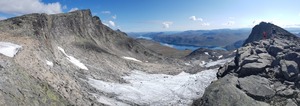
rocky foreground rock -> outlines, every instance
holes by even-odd
[[[249,37],[243,47],[239,48],[237,51],[234,61],[228,63],[219,69],[217,75],[219,79],[211,84],[206,90],[202,98],[194,101],[194,105],[201,106],[265,106],[269,105],[280,106],[299,106],[300,102],[300,49],[299,38],[283,29],[270,23],[263,22],[254,27]],[[273,38],[269,32],[267,39],[263,39],[262,34],[264,31],[271,32],[273,27],[277,32]]]

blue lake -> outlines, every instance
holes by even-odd
[[[218,46],[194,46],[180,45],[176,45],[163,43],[159,43],[162,45],[167,46],[180,50],[187,50],[185,49],[193,50],[193,51],[200,48],[204,48],[214,50],[227,50],[223,48]]]

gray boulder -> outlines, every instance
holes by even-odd
[[[262,59],[271,60],[273,60],[273,58],[270,54],[266,53],[261,53],[257,55]]]
[[[270,81],[268,79],[261,77],[252,75],[244,78],[240,78],[238,79],[239,85],[240,88],[245,91],[248,95],[257,100],[264,100],[264,99],[273,97],[275,95],[275,91],[274,90],[270,88]]]
[[[224,66],[220,67],[217,73],[217,76],[218,78],[223,77],[227,74],[231,72],[234,72],[232,71],[236,68],[236,64],[235,66],[234,62],[228,62],[230,63],[226,63]]]
[[[279,91],[277,94],[284,97],[289,97],[289,98],[293,97],[294,94],[296,94],[294,90],[290,89],[284,89],[286,90]]]
[[[255,50],[257,54],[263,53],[267,53],[267,50],[264,48],[256,48]]]
[[[248,47],[239,48],[237,51],[237,53],[235,59],[235,64],[239,66],[242,61],[245,57],[247,57],[251,55],[251,46],[246,46]]]
[[[284,50],[282,46],[277,46],[271,45],[268,49],[269,54],[275,57],[276,57],[278,53],[283,51]]]
[[[299,58],[300,56],[300,54],[296,52],[289,52],[291,53],[287,53],[284,57],[285,60],[295,60]]]
[[[240,77],[254,75],[264,72],[265,72],[265,68],[272,63],[269,62],[271,61],[260,59],[258,59],[257,62],[248,63],[242,66],[240,70],[238,70],[238,74]]]
[[[300,104],[297,105],[292,99],[288,99],[287,102],[286,106],[298,106]]]
[[[257,62],[258,58],[259,57],[255,58],[257,57],[248,57],[244,58],[244,60],[240,62],[240,66],[242,66],[249,63]]]
[[[237,81],[238,78],[232,75],[229,74],[224,77],[211,84],[211,85],[207,87],[205,92],[202,98],[198,100],[194,101],[193,106],[268,106],[269,104],[262,102],[257,101],[250,97],[244,92],[236,87]]]
[[[297,79],[299,73],[298,64],[296,62],[292,61],[284,60],[282,60],[280,61],[281,71],[285,79],[289,81],[295,81],[293,80]]]

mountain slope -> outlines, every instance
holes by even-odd
[[[92,16],[90,10],[81,10],[73,12],[49,15],[45,14],[29,14],[0,21],[0,56],[0,69],[3,76],[0,80],[0,85],[6,85],[0,88],[0,104],[11,105],[101,105],[105,105],[97,98],[102,97],[112,97],[112,94],[95,89],[89,82],[90,79],[119,83],[128,83],[122,78],[134,70],[138,70],[151,73],[177,74],[189,68],[185,66],[183,61],[166,58],[146,48],[134,39],[130,38],[124,33],[119,31],[115,31],[102,24],[100,18]],[[134,104],[133,102],[125,101],[126,104]],[[10,46],[14,44],[19,46]]]

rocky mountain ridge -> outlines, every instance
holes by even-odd
[[[105,92],[98,90],[89,83],[90,79],[104,81],[112,83],[129,83],[122,77],[128,75],[134,70],[150,73],[171,74],[177,74],[190,68],[185,65],[183,61],[167,58],[158,54],[153,51],[146,48],[134,39],[130,38],[124,33],[120,31],[115,31],[102,24],[100,18],[92,15],[90,10],[79,10],[74,12],[48,15],[46,14],[31,14],[15,17],[0,21],[0,67],[1,73],[0,84],[4,86],[0,86],[0,104],[12,106],[19,105],[28,105],[32,106],[37,105],[56,105],[60,106],[67,105],[105,105],[106,102],[100,101],[104,98],[118,100],[115,94]],[[134,105],[135,103],[131,101],[120,101],[128,105]],[[17,54],[4,55],[3,52],[15,53]],[[18,46],[11,46],[13,44]]]
[[[194,105],[203,106],[238,106],[242,105],[247,106],[268,106],[266,105],[279,106],[285,105],[288,106],[299,106],[300,102],[300,66],[300,49],[299,38],[279,27],[270,23],[263,22],[254,27],[249,37],[243,47],[239,48],[237,51],[234,61],[228,63],[219,69],[217,76],[219,79],[211,84],[206,90],[202,98],[194,101]],[[268,39],[262,39],[262,31],[269,31],[274,27],[276,31],[276,36],[273,38],[268,35]]]

